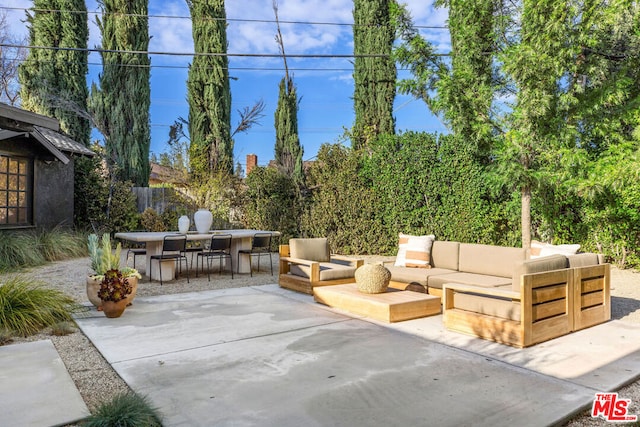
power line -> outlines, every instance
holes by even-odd
[[[211,66],[201,65],[167,65],[145,64],[117,63],[108,63],[112,66],[117,66],[135,68],[164,69],[188,69],[192,68],[201,69],[215,69]],[[311,68],[289,67],[289,70],[295,71],[334,72],[354,72],[354,67],[346,68]],[[231,71],[285,71],[284,67],[228,67],[224,70]],[[80,63],[77,61],[64,61],[42,60],[38,60],[38,63],[47,64],[60,63],[70,65]],[[100,67],[104,64],[97,62],[87,62],[87,66],[96,66]],[[16,60],[21,59],[21,62],[26,62],[27,58],[16,58],[5,58],[8,60]],[[397,68],[398,71],[410,71],[410,68]],[[1,44],[0,46],[6,46]]]
[[[136,17],[166,19],[179,19],[192,20],[192,16],[168,15],[158,15],[140,14],[113,12],[109,13],[101,11],[89,11],[67,10],[53,9],[25,8],[4,6],[0,6],[0,9],[9,10],[19,10],[26,11],[56,13],[69,13],[93,15],[105,15],[109,14],[126,17]],[[279,20],[280,24],[302,25],[343,26],[353,27],[356,26],[377,26],[377,24],[360,24],[350,23],[328,22],[300,21],[287,21]],[[204,20],[234,22],[263,23],[269,23],[276,24],[275,20],[262,19],[230,18],[204,17]],[[415,26],[415,28],[422,29],[440,29],[444,30],[449,28],[446,26]]]
[[[140,55],[188,56],[199,57],[237,57],[260,58],[282,58],[282,55],[277,53],[272,54],[264,53],[244,53],[204,52],[202,53],[188,52],[150,51],[124,50],[93,48],[55,47],[49,46],[36,46],[12,44],[0,44],[3,47],[23,49],[32,49],[55,50],[96,53],[110,53]],[[318,59],[349,58],[387,58],[390,56],[385,54],[286,54],[290,58]]]

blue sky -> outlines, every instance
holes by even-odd
[[[298,114],[300,139],[303,146],[305,160],[314,158],[321,144],[339,142],[345,128],[351,128],[354,119],[352,98],[353,92],[352,59],[300,59],[290,58],[288,62],[301,100]],[[275,133],[273,119],[278,97],[278,84],[284,73],[282,58],[244,58],[232,57],[229,62],[230,68],[232,99],[232,129],[239,120],[237,111],[262,99],[266,105],[265,115],[261,120],[261,126],[256,126],[247,133],[235,135],[234,160],[244,167],[247,153],[257,154],[259,165],[266,165],[274,156]],[[283,21],[349,24],[353,22],[351,0],[279,0],[278,6],[286,54],[351,54],[353,50],[352,30],[349,25],[322,25],[288,24]],[[186,94],[187,67],[191,60],[189,56],[151,55],[151,151],[158,154],[167,150],[166,141],[169,127],[177,117],[188,117]],[[249,53],[278,54],[278,46],[275,41],[276,25],[272,22],[233,21],[233,19],[274,21],[272,0],[231,0],[226,2],[228,29],[229,53]],[[189,12],[184,0],[151,0],[149,8],[150,43],[149,52],[193,52]],[[398,131],[415,131],[444,132],[445,128],[439,120],[430,113],[423,102],[399,94],[395,104],[396,127]],[[442,27],[446,25],[447,13],[445,9],[434,9],[431,0],[405,0],[417,25]],[[450,47],[448,30],[440,28],[420,30],[434,44],[438,52],[449,52]],[[95,12],[99,11],[96,0],[87,0],[87,8],[90,13],[90,34],[89,47],[99,47],[100,35],[95,25]],[[13,34],[27,35],[23,11],[7,10]],[[96,81],[101,70],[99,53],[91,53],[88,82]],[[7,7],[30,8],[34,2],[25,0],[9,0],[3,2]],[[95,139],[101,139],[100,134],[95,133]]]

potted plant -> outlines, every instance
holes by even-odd
[[[101,300],[103,311],[107,317],[112,318],[120,317],[124,311],[127,305],[127,298],[132,292],[132,286],[129,282],[129,279],[123,275],[122,271],[115,269],[111,269],[106,271],[100,284],[98,295]]]
[[[111,240],[109,234],[105,233],[100,241],[96,234],[90,234],[88,237],[88,249],[92,268],[94,273],[87,278],[87,295],[90,302],[101,311],[101,300],[98,296],[98,290],[106,272],[113,269],[118,270],[127,278],[129,283],[133,289],[127,298],[127,305],[130,305],[136,294],[138,281],[141,277],[137,270],[129,267],[120,268],[120,263],[121,243],[117,245],[115,251],[112,251]]]

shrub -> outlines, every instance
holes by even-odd
[[[5,283],[0,287],[0,328],[4,328],[17,335],[26,336],[34,334],[40,330],[62,321],[72,321],[71,312],[75,306],[74,300],[60,291],[52,289],[48,289],[19,276],[14,276],[7,279]]]
[[[162,217],[152,208],[146,208],[144,212],[141,215],[141,225],[144,230],[152,232],[158,232],[167,231],[167,228],[163,221]]]
[[[86,427],[148,427],[161,426],[161,417],[157,409],[152,407],[146,397],[138,395],[132,392],[118,394],[110,401],[99,406],[94,414],[88,418],[83,424]]]
[[[58,228],[51,230],[43,230],[36,234],[36,238],[38,242],[38,246],[46,261],[54,261],[86,256],[87,253],[85,241],[86,237],[84,234]]]
[[[299,188],[294,179],[275,168],[255,167],[245,181],[246,189],[243,195],[244,200],[243,223],[246,228],[269,230],[276,230],[281,232],[281,241],[288,241],[288,239],[299,235],[299,221],[302,208],[302,201]]]

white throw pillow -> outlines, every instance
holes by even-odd
[[[402,267],[423,268],[430,268],[431,255],[430,254],[433,243],[435,239],[435,235],[414,236],[400,233],[399,238],[398,252],[394,266]]]
[[[531,253],[530,258],[533,259],[545,256],[553,255],[557,254],[564,255],[571,255],[576,254],[579,250],[581,246],[578,244],[568,244],[554,245],[547,243],[539,242],[535,240],[531,242]]]

